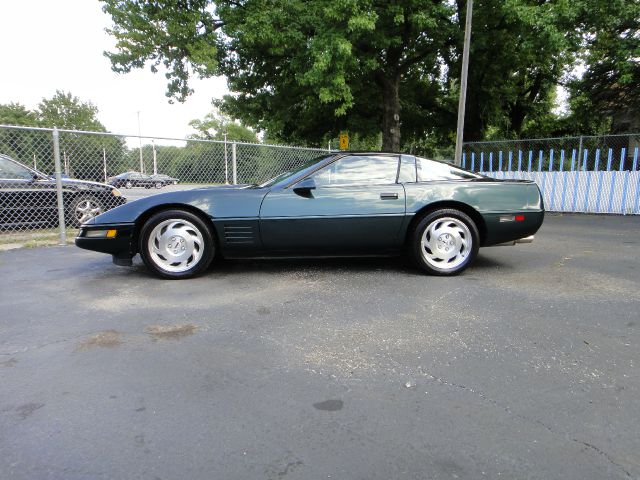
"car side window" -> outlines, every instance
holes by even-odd
[[[401,155],[400,160],[400,168],[398,178],[398,183],[416,183],[416,166],[415,157],[408,155]]]
[[[398,171],[398,155],[351,155],[337,160],[319,171],[312,176],[317,186],[367,185],[380,185],[396,183]]]
[[[33,175],[31,171],[15,163],[3,158],[0,158],[0,178],[5,179],[25,180],[29,180],[33,179]]]
[[[435,181],[442,180],[462,180],[480,178],[480,176],[466,171],[449,164],[417,157],[416,158],[417,178],[419,182]]]

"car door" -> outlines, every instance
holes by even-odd
[[[264,198],[260,213],[260,227],[263,244],[267,250],[281,251],[304,251],[308,253],[329,254],[360,249],[387,249],[399,246],[399,232],[405,212],[405,187],[397,183],[398,155],[384,154],[368,155],[346,155],[291,185],[271,190]]]
[[[8,158],[0,156],[0,225],[46,225],[50,223],[57,209],[55,188],[48,181],[38,178],[35,173],[18,163]]]

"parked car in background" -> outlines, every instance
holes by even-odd
[[[529,181],[496,180],[444,163],[402,154],[341,152],[317,158],[260,185],[221,186],[171,192],[146,197],[101,215],[84,225],[76,239],[78,247],[112,254],[117,265],[131,265],[132,256],[139,252],[148,269],[162,278],[186,278],[205,271],[214,258],[264,257],[291,256],[390,255],[410,251],[416,265],[428,273],[438,275],[456,275],[472,264],[480,247],[531,242],[544,219],[543,201],[537,185]]]
[[[179,183],[179,179],[170,176],[165,174],[155,174],[150,176],[154,180],[162,182],[164,186],[169,185],[175,185]]]
[[[131,171],[133,172],[127,172],[108,178],[108,183],[118,188],[125,188],[130,189],[136,187],[150,188],[154,187],[159,189],[163,187],[164,183],[160,180],[153,179],[150,175]]]
[[[55,177],[48,176],[25,165],[5,155],[0,154],[0,228],[33,227],[50,228],[58,225],[58,209]],[[62,177],[62,183],[65,223],[71,226],[77,226],[110,209],[126,203],[126,199],[121,194],[119,190],[107,184],[71,179]]]

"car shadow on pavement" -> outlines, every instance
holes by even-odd
[[[427,276],[406,256],[400,257],[355,257],[333,258],[269,259],[217,259],[204,275],[231,275],[239,273],[289,273],[293,271],[305,271],[314,270],[329,273],[333,272],[338,273],[360,273],[383,272],[422,277]],[[472,266],[466,272],[470,273],[480,270],[494,270],[504,267],[508,268],[508,265],[489,257],[484,257],[480,254]]]
[[[200,278],[228,276],[258,273],[276,274],[313,271],[336,274],[381,272],[420,277],[427,277],[425,273],[413,264],[412,260],[406,256],[399,257],[354,257],[332,258],[232,259],[216,259],[208,269]],[[140,258],[136,256],[132,267],[119,267],[107,269],[102,269],[96,265],[100,277],[115,277],[120,275],[130,277],[138,277],[162,281],[146,269]],[[500,269],[510,270],[510,265],[490,257],[484,257],[481,252],[472,266],[460,275],[472,274],[475,272]],[[85,266],[84,275],[89,274]]]

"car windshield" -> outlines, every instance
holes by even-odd
[[[34,180],[35,171],[27,169],[27,168],[7,158],[0,158],[0,178],[7,179]]]
[[[329,157],[325,155],[324,156],[316,157],[304,163],[269,180],[263,183],[255,186],[261,188],[270,187],[288,178],[292,177],[302,171],[311,167],[315,165],[321,161]]]

